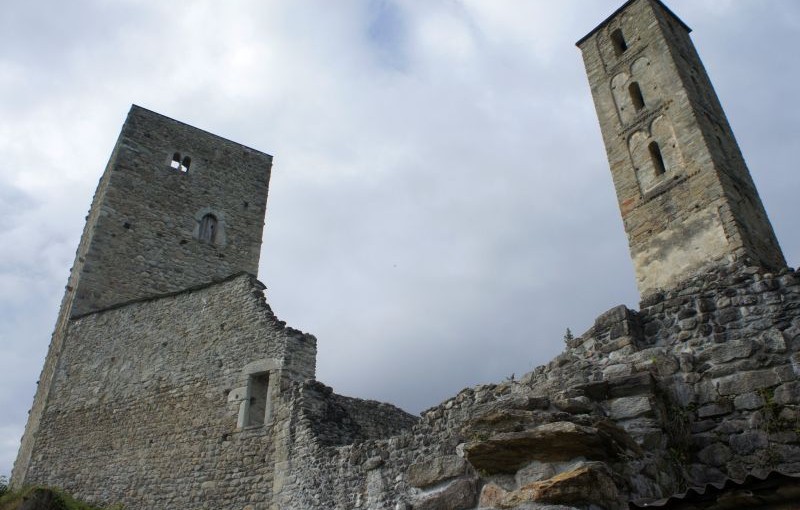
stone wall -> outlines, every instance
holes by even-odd
[[[469,388],[415,418],[390,405],[340,396],[314,379],[315,338],[287,327],[269,311],[259,283],[247,274],[172,295],[129,303],[71,320],[25,483],[54,484],[96,503],[124,502],[129,508],[355,509],[389,510],[546,509],[624,509],[631,503],[659,505],[692,488],[702,491],[709,484],[740,484],[752,479],[800,476],[800,274],[787,270],[775,275],[755,267],[731,266],[704,273],[669,292],[649,295],[638,312],[619,306],[601,315],[584,335],[569,340],[562,355],[517,380]],[[269,372],[271,418],[261,426],[241,426],[250,374]]]
[[[95,193],[70,274],[53,335],[12,475],[12,483],[16,486],[25,476],[43,411],[48,402],[53,374],[62,351],[69,318],[133,300],[179,291],[242,272],[257,273],[272,158],[268,155],[134,105],[131,109]],[[199,240],[200,220],[207,212],[219,219],[215,243]],[[186,171],[172,167],[175,152],[191,160]]]
[[[387,438],[409,428],[419,419],[390,404],[375,401],[365,400],[334,394],[332,389],[317,381],[307,381],[303,387],[301,397],[303,418],[313,432],[313,436],[322,445],[344,445],[371,439]]]
[[[24,483],[59,486],[89,501],[100,503],[122,502],[129,508],[241,508],[251,504],[262,508],[271,497],[275,451],[281,445],[272,440],[282,432],[291,386],[314,377],[315,338],[285,327],[267,308],[260,284],[247,274],[170,296],[136,302],[71,320],[47,405]],[[261,427],[236,427],[243,397],[238,390],[247,386],[248,366],[271,365],[270,377],[273,419]]]
[[[287,481],[274,496],[272,509],[348,508],[390,509],[627,508],[630,501],[641,504],[663,501],[690,488],[775,474],[800,475],[800,274],[786,270],[777,276],[752,267],[722,267],[691,280],[669,293],[652,295],[637,312],[619,306],[600,316],[593,327],[582,336],[570,340],[563,354],[518,380],[468,389],[423,414],[419,423],[391,438],[361,441],[342,446],[326,440],[307,405],[295,406],[297,431],[282,478]]]

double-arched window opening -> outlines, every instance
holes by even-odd
[[[187,173],[191,164],[191,158],[188,156],[181,157],[181,154],[178,152],[174,152],[170,166],[172,168],[178,170],[184,173]]]

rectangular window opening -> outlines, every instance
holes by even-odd
[[[248,399],[246,403],[246,407],[245,426],[262,426],[269,421],[270,407],[268,399],[268,391],[269,373],[256,374],[251,375],[248,382]]]
[[[623,54],[628,48],[628,47],[621,29],[617,29],[612,32],[610,36],[616,55],[619,56]]]
[[[640,111],[645,108],[645,103],[640,86],[637,82],[632,82],[629,86],[629,93],[633,104],[636,111]]]
[[[659,176],[663,175],[666,171],[666,166],[659,146],[657,142],[651,142],[648,146],[654,168],[655,176]]]

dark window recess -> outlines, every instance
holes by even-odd
[[[207,214],[201,219],[199,233],[199,240],[215,244],[218,225],[217,218],[211,214]]]
[[[247,421],[246,426],[259,426],[264,425],[267,419],[268,404],[267,400],[268,396],[268,380],[269,378],[267,373],[250,376],[249,385],[249,400],[247,403]]]
[[[663,175],[666,171],[665,163],[659,146],[657,142],[651,142],[648,147],[655,171],[655,175],[658,176]]]
[[[640,111],[645,107],[645,103],[640,86],[639,86],[638,82],[632,82],[629,86],[629,92],[631,99],[636,111]]]
[[[188,155],[182,158],[180,152],[174,152],[170,166],[172,168],[178,170],[184,173],[188,172],[189,167],[191,163],[191,159]]]
[[[622,33],[621,29],[616,29],[611,33],[610,37],[615,51],[618,56],[623,54],[628,48],[628,46]]]

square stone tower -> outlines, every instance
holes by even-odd
[[[221,137],[134,105],[130,111],[97,189],[71,274],[66,299],[72,300],[68,312],[71,317],[135,299],[177,291],[242,272],[257,274],[272,157]]]
[[[689,36],[690,28],[658,0],[630,0],[576,44],[582,52],[602,133],[640,291],[643,297],[659,289],[668,289],[688,277],[713,265],[742,261],[772,269],[786,267],[784,257],[734,136],[707,74]]]
[[[12,482],[17,486],[25,479],[42,417],[47,407],[55,373],[64,355],[64,341],[72,319],[122,304],[177,292],[227,278],[238,273],[257,274],[272,160],[271,156],[140,107],[133,104],[94,196],[78,248],[18,455],[12,474]],[[137,348],[123,339],[114,347],[121,353]]]

